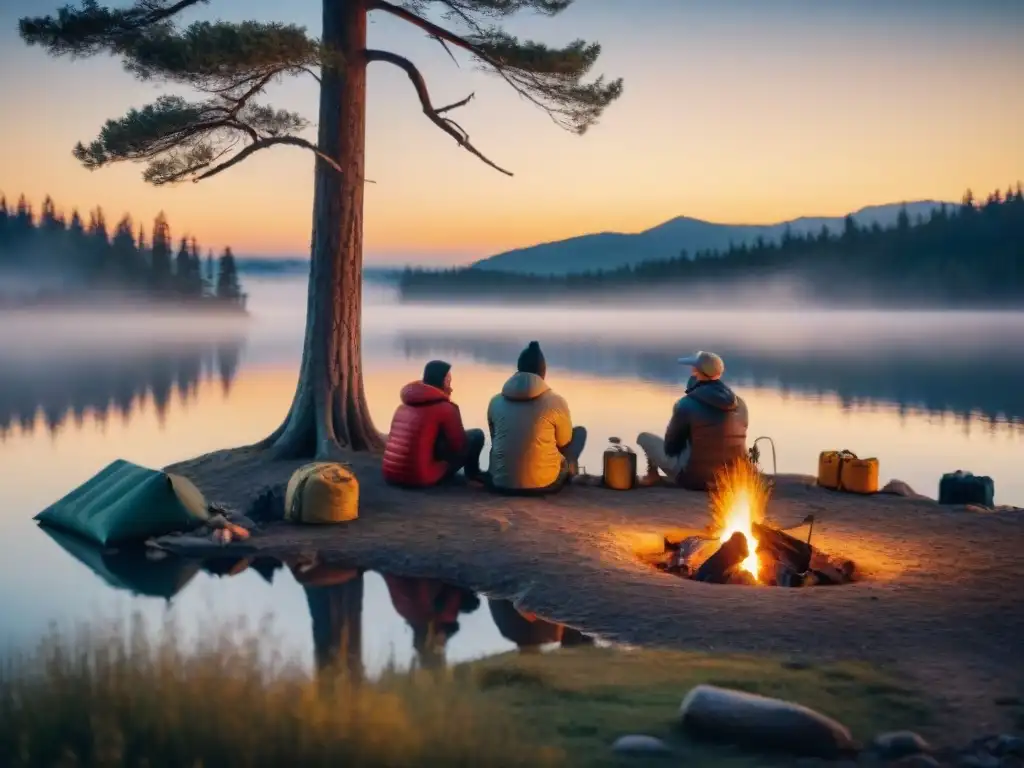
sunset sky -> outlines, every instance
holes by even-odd
[[[480,150],[517,175],[505,178],[463,151],[424,118],[404,72],[382,63],[370,67],[367,176],[365,234],[367,263],[461,263],[519,246],[601,230],[639,231],[681,214],[720,222],[767,223],[804,215],[840,215],[865,205],[923,198],[958,200],[966,186],[981,194],[1024,177],[1024,92],[1024,1],[1003,0],[577,0],[576,6],[554,20],[525,16],[509,25],[512,32],[552,43],[583,37],[605,45],[598,71],[625,78],[625,93],[596,128],[582,138],[563,132],[498,80],[454,65],[445,52],[416,29],[377,13],[370,29],[370,45],[403,53],[422,68],[438,105],[475,92],[477,99],[457,116]],[[136,83],[114,59],[54,60],[18,40],[16,26],[19,15],[49,12],[64,0],[1,0],[0,16],[0,189],[13,199],[22,191],[37,204],[49,192],[64,210],[102,205],[110,219],[126,211],[148,222],[160,210],[166,211],[175,234],[194,233],[208,246],[231,245],[243,255],[305,255],[309,247],[313,156],[303,150],[276,147],[201,185],[155,188],[143,184],[140,166],[124,165],[88,173],[70,156],[75,141],[92,139],[104,121],[155,99],[161,87]],[[252,18],[300,23],[319,35],[320,0],[215,0],[189,17]],[[317,84],[308,76],[276,85],[268,100],[315,118]]]

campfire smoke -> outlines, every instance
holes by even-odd
[[[769,492],[767,484],[757,468],[744,456],[716,472],[714,487],[710,496],[712,519],[712,533],[724,547],[737,533],[744,537],[748,553],[739,566],[756,581],[760,580],[761,563],[758,554],[759,542],[755,535],[755,526],[763,523]]]

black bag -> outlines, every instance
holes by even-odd
[[[939,488],[939,504],[967,504],[988,507],[994,507],[994,484],[992,478],[988,476],[976,476],[969,472],[958,470],[956,472],[944,474],[940,481]]]

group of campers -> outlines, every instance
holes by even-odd
[[[546,383],[546,361],[538,341],[531,341],[518,357],[517,370],[491,400],[487,410],[487,428],[491,443],[488,471],[482,472],[479,464],[487,436],[481,428],[465,429],[459,408],[452,400],[452,365],[437,359],[426,364],[421,380],[409,383],[401,390],[401,404],[393,416],[382,464],[387,483],[419,489],[447,482],[460,473],[497,493],[513,495],[544,495],[560,491],[576,476],[587,436],[586,428],[573,425],[567,402]],[[675,403],[663,437],[649,432],[640,433],[635,441],[647,456],[647,470],[640,484],[652,485],[661,481],[662,472],[670,482],[691,490],[706,490],[717,469],[746,454],[747,412],[745,402],[720,380],[725,368],[719,355],[702,351],[678,361],[692,369],[684,396]]]

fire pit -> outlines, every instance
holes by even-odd
[[[855,567],[853,562],[828,555],[812,545],[815,517],[809,516],[799,525],[783,531],[766,522],[765,513],[771,490],[769,484],[752,463],[743,458],[719,471],[710,499],[712,521],[707,536],[692,536],[674,544],[667,544],[666,551],[652,563],[661,570],[704,583],[794,587],[847,584],[855,580]]]

